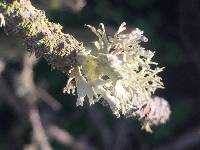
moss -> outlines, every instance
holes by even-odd
[[[54,23],[48,21],[46,17],[45,12],[41,10],[39,10],[32,6],[30,1],[24,0],[16,0],[12,3],[8,3],[0,1],[0,8],[7,22],[7,27],[13,31],[20,34],[24,40],[27,46],[28,51],[35,52],[36,56],[42,56],[54,67],[64,72],[66,72],[74,66],[76,61],[75,62],[76,57],[75,53],[84,50],[84,46],[71,35],[62,33],[62,25]]]
[[[33,23],[29,20],[24,20],[20,23],[20,27],[24,29],[29,36],[31,36],[35,35],[37,31],[36,30],[35,24]]]
[[[17,1],[15,1],[11,4],[6,4],[5,6],[7,7],[5,8],[6,12],[5,13],[9,15],[12,15],[10,14],[14,12],[14,10],[18,10],[17,13],[17,15],[22,15],[23,14],[24,6],[23,4]]]

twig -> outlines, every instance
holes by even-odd
[[[78,12],[82,10],[83,6],[84,8],[86,4],[86,0],[66,0],[68,1],[64,0],[60,0],[61,3],[67,8],[74,12]]]
[[[47,128],[47,133],[48,133],[50,137],[54,139],[60,143],[65,146],[70,147],[74,144],[75,140],[73,136],[72,138],[72,134],[71,136],[67,131],[65,131],[62,129],[54,125],[52,125]]]
[[[30,121],[32,125],[33,129],[33,132],[35,139],[37,142],[41,150],[52,150],[52,149],[49,143],[48,144],[48,139],[45,132],[44,127],[42,125],[38,109],[37,108],[35,105],[31,105],[30,107],[29,118],[30,116]]]
[[[188,131],[173,139],[172,141],[165,144],[158,146],[160,147],[155,148],[155,150],[176,150],[191,149],[191,148],[196,146],[200,146],[200,128],[199,126],[195,128]]]
[[[4,103],[11,107],[22,121],[26,120],[28,119],[25,114],[26,114],[26,113],[28,109],[27,110],[27,105],[23,103],[20,99],[15,96],[13,90],[12,91],[10,87],[9,89],[9,87],[1,77],[0,79],[0,87],[1,91],[0,89],[1,100],[4,100]],[[21,116],[24,116],[22,120]]]
[[[39,111],[36,105],[36,102],[38,98],[36,87],[33,78],[33,68],[36,61],[35,57],[31,57],[27,54],[25,54],[23,64],[23,68],[21,73],[17,76],[16,81],[16,92],[19,97],[21,97],[28,106],[28,114],[33,130],[33,136],[37,144],[41,150],[53,150],[48,142],[48,139],[43,126],[41,122]]]
[[[62,129],[55,125],[49,125],[47,128],[47,132],[50,137],[68,148],[70,148],[74,150],[95,150],[95,148],[90,145],[88,145],[88,143],[84,141],[80,140],[80,141],[75,139],[72,135],[65,130]]]
[[[36,88],[36,93],[38,96],[40,98],[54,110],[57,111],[61,109],[62,107],[62,105],[53,97],[44,89],[38,86]]]

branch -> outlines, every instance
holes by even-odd
[[[40,114],[39,109],[37,103],[40,100],[44,100],[52,109],[57,111],[63,106],[59,103],[46,91],[40,87],[36,86],[33,79],[33,67],[36,62],[35,57],[31,57],[26,53],[23,60],[23,68],[21,72],[16,77],[14,81],[14,86],[10,85],[9,87],[4,80],[3,77],[0,77],[0,93],[5,103],[9,105],[16,113],[22,124],[16,124],[21,127],[22,125],[26,126],[27,123],[31,124],[33,131],[33,135],[30,144],[24,145],[24,150],[38,149],[45,150],[50,150],[52,149],[48,139],[53,139],[64,146],[68,148],[79,150],[94,150],[93,146],[89,145],[87,141],[82,139],[78,139],[78,140],[65,130],[58,127],[54,125],[51,125],[51,121],[45,117],[45,115]],[[17,128],[16,128],[18,133],[14,136],[12,140],[15,141],[22,140],[22,136],[17,134],[24,133]],[[14,93],[12,87],[16,88]],[[51,113],[47,116],[52,115]]]
[[[33,129],[33,133],[36,141],[39,146],[41,149],[42,150],[52,150],[52,149],[48,141],[48,139],[45,132],[44,128],[41,122],[40,116],[37,108],[35,105],[31,105],[29,115],[30,121],[32,125]]]
[[[36,90],[37,96],[47,104],[55,111],[59,111],[62,107],[62,105],[51,95],[44,89],[38,86],[35,88],[37,88]]]
[[[62,26],[48,21],[43,11],[39,10],[32,6],[30,0],[0,0],[0,13],[4,15],[1,16],[1,25],[5,25],[7,30],[16,32],[21,36],[27,46],[29,52],[34,52],[38,56],[44,57],[52,67],[62,71],[63,73],[71,75],[65,89],[63,90],[73,94],[75,87],[77,88],[77,106],[82,106],[86,97],[88,98],[90,106],[103,98],[111,109],[114,115],[118,117],[121,115],[138,118],[142,123],[144,129],[151,131],[149,126],[163,124],[168,120],[170,113],[170,108],[166,100],[162,99],[155,101],[150,99],[155,90],[163,87],[162,78],[157,74],[163,70],[163,68],[156,67],[157,63],[151,60],[155,53],[140,46],[140,42],[147,42],[148,40],[143,34],[143,32],[137,28],[128,34],[122,33],[126,28],[126,24],[124,21],[112,38],[106,34],[104,25],[101,22],[99,30],[92,26],[87,25],[98,38],[98,41],[94,42],[95,46],[94,50],[92,52],[84,48],[82,43],[78,42],[72,35],[61,33]],[[34,96],[34,91],[30,90],[32,93]]]
[[[175,138],[172,141],[159,146],[160,147],[155,148],[155,150],[166,150],[170,149],[179,150],[188,149],[192,149],[192,147],[194,147],[199,146],[200,140],[200,128],[198,125],[197,127],[192,129],[188,131],[187,131],[179,136]]]
[[[14,32],[19,34],[22,38],[27,46],[28,51],[35,53],[37,57],[44,57],[52,67],[61,71],[67,74],[71,68],[75,65],[76,61],[76,53],[80,52],[80,51],[84,50],[82,43],[78,42],[74,37],[68,34],[65,34],[61,31],[63,27],[59,24],[49,22],[45,15],[44,11],[39,10],[32,6],[30,0],[13,0],[10,2],[4,0],[0,0],[0,13],[2,13],[5,19],[5,24],[6,22],[5,28],[7,32]]]
[[[74,138],[71,134],[59,127],[55,125],[51,125],[51,123],[47,128],[46,130],[48,135],[53,139],[60,143],[67,148],[71,148],[73,150],[96,150],[96,148],[92,147],[94,146],[88,144],[87,142],[80,139],[78,139],[78,140]]]

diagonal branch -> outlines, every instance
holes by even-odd
[[[28,51],[35,53],[37,57],[44,57],[52,67],[53,69],[57,69],[67,74],[71,68],[75,65],[76,61],[76,53],[80,52],[80,51],[84,50],[83,44],[75,39],[72,35],[62,33],[62,25],[50,22],[49,22],[45,15],[45,12],[37,9],[31,4],[30,0],[11,0],[12,2],[5,0],[0,0],[0,13],[2,13],[5,19],[5,27],[6,31],[18,33],[22,38],[27,46]]]
[[[38,109],[37,110],[36,104],[35,106],[34,104],[30,106],[30,110],[29,115],[30,121],[32,125],[33,129],[33,132],[35,139],[39,146],[41,150],[52,150],[52,149],[48,141],[43,125],[42,125]]]

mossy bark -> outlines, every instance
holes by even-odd
[[[27,50],[35,53],[37,57],[44,57],[52,67],[53,69],[55,68],[67,74],[72,67],[76,64],[76,55],[80,52],[85,50],[82,43],[76,40],[73,36],[68,34],[65,34],[61,31],[63,27],[59,24],[53,23],[48,21],[47,17],[45,16],[45,12],[37,9],[31,4],[30,0],[0,0],[0,13],[4,14],[6,24],[5,28],[8,32],[14,32],[20,35],[24,41],[27,46]]]

